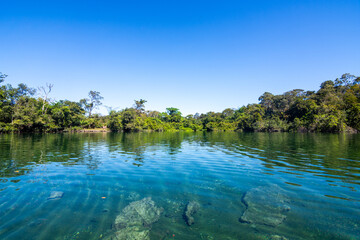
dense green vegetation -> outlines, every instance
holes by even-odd
[[[49,84],[36,90],[23,84],[14,87],[9,84],[4,84],[6,76],[0,72],[0,132],[50,132],[79,130],[85,128],[98,128],[106,126],[112,131],[255,131],[272,132],[276,131],[327,132],[342,132],[346,131],[355,132],[360,131],[360,77],[348,74],[344,74],[339,78],[333,81],[329,80],[322,83],[318,91],[305,91],[301,89],[295,89],[276,96],[268,92],[260,96],[258,104],[250,104],[237,109],[228,108],[221,112],[209,112],[205,114],[199,114],[183,116],[178,108],[168,107],[165,112],[151,111],[145,111],[146,99],[135,100],[135,106],[118,111],[111,110],[108,116],[101,116],[92,112],[101,104],[102,97],[98,91],[89,91],[89,98],[81,99],[78,103],[66,100],[52,101],[49,97],[53,85]]]

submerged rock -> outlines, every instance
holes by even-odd
[[[163,209],[156,207],[154,201],[152,201],[150,197],[138,201],[134,201],[124,208],[121,214],[116,218],[115,222],[115,226],[117,229],[121,229],[125,227],[134,226],[149,226],[158,220],[163,210]]]
[[[290,208],[287,204],[289,203],[289,199],[284,193],[284,192],[279,186],[274,184],[274,185],[258,187],[250,190],[245,194],[242,200],[247,207],[245,211],[239,220],[242,222],[267,225],[275,227],[282,223],[286,219],[286,215],[284,213],[290,210]]]
[[[55,191],[51,192],[49,197],[46,199],[50,200],[54,200],[61,199],[63,197],[64,193],[60,191]]]
[[[275,235],[271,235],[270,238],[270,240],[289,240],[283,236]]]
[[[184,218],[188,226],[192,226],[190,225],[194,224],[194,219],[193,215],[199,210],[200,206],[200,204],[198,202],[192,201],[187,204],[184,214]]]
[[[139,199],[140,197],[140,195],[139,194],[135,192],[131,192],[127,197],[126,199],[129,200],[134,201]]]
[[[160,216],[164,209],[157,207],[150,197],[141,200],[132,202],[123,209],[120,215],[117,216],[115,222],[115,227],[116,233],[109,239],[128,240],[150,240],[149,234],[150,234],[151,225],[159,220]]]
[[[33,227],[37,227],[42,225],[47,222],[47,219],[42,218],[38,218],[40,219],[37,219],[29,223],[28,226]]]

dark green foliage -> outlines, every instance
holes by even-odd
[[[356,97],[356,91],[359,91],[359,78],[349,74],[343,74],[341,78],[334,81],[329,80],[324,82],[320,85],[320,89],[316,92],[309,91],[305,92],[299,88],[285,93],[281,95],[273,95],[270,93],[263,94],[259,99],[260,103],[265,109],[264,118],[272,122],[269,126],[278,125],[277,130],[284,131],[304,131],[327,132],[340,132],[348,130],[360,130],[359,121],[360,118],[358,109],[359,97]],[[271,128],[265,128],[265,131],[272,131]],[[275,122],[281,123],[276,125]],[[255,128],[251,130],[259,130]]]
[[[272,132],[289,131],[294,132],[298,131],[305,132],[338,132],[349,131],[353,132],[360,131],[360,78],[350,74],[343,74],[340,78],[323,82],[318,91],[305,91],[301,89],[296,89],[277,95],[267,92],[260,96],[258,104],[249,104],[238,109],[227,108],[221,112],[209,112],[205,114],[199,114],[183,116],[178,108],[168,107],[165,112],[151,111],[145,111],[146,99],[135,100],[135,106],[118,111],[111,110],[108,116],[101,116],[92,112],[101,104],[102,97],[99,92],[89,91],[89,98],[74,102],[63,100],[51,102],[48,96],[51,90],[52,84],[39,88],[41,97],[35,98],[35,90],[28,87],[24,84],[20,84],[16,87],[2,84],[7,76],[0,72],[0,114],[0,132],[9,132],[13,131],[24,132],[51,132],[87,128],[99,128],[106,126],[112,131],[238,131],[253,131]]]
[[[57,102],[51,102],[48,96],[53,85],[48,83],[46,87],[40,87],[39,90],[40,98],[35,98],[36,90],[28,87],[24,84],[20,84],[15,88],[8,84],[6,85],[0,85],[0,132],[9,132],[13,131],[20,132],[52,132],[61,131],[69,129],[89,128],[100,127],[106,124],[103,117],[96,115],[89,117],[85,117],[85,112],[80,103],[66,100],[61,100]],[[92,104],[92,109],[101,103],[99,101],[102,97],[96,92],[91,91],[94,95],[89,104]],[[6,75],[0,73],[0,83],[4,81],[6,77]]]

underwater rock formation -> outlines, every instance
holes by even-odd
[[[149,197],[141,200],[132,202],[122,210],[121,214],[116,217],[115,224],[116,233],[109,239],[128,240],[149,240],[150,238],[149,234],[150,234],[151,225],[157,221],[164,209],[156,207],[155,203]]]
[[[64,193],[60,191],[54,191],[52,192],[51,192],[49,197],[46,199],[51,200],[57,200],[62,198]]]
[[[276,235],[271,235],[270,240],[288,240],[288,239],[282,236]]]
[[[194,224],[194,219],[193,215],[199,210],[200,206],[200,204],[198,202],[192,201],[187,204],[184,214],[184,218],[188,226],[192,226],[190,225]]]
[[[130,193],[127,197],[126,199],[128,200],[135,201],[140,199],[140,195],[138,193],[134,192],[130,192]]]
[[[267,225],[275,227],[279,225],[286,219],[286,215],[283,214],[291,209],[287,204],[289,203],[289,198],[285,195],[283,190],[277,185],[274,184],[269,186],[263,186],[251,189],[245,194],[242,200],[247,207],[245,211],[239,220],[242,222]]]

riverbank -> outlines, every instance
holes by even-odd
[[[83,133],[92,133],[107,132],[111,132],[110,129],[106,128],[96,128],[92,129],[83,129],[77,130],[74,132]]]

